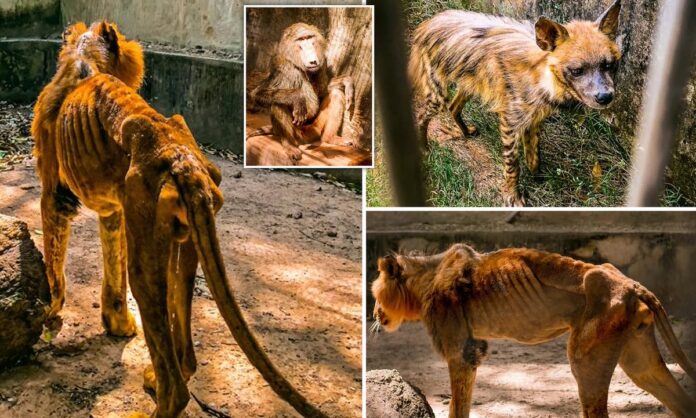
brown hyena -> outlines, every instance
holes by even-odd
[[[272,127],[265,128],[250,135],[261,133],[270,133],[279,138],[287,154],[293,162],[299,161],[303,155],[298,146],[320,140],[326,143],[343,144],[343,140],[339,135],[345,110],[351,108],[353,97],[353,82],[350,76],[330,78],[326,57],[326,40],[317,27],[303,23],[297,23],[285,28],[272,61],[270,75],[251,92],[251,100],[256,104],[270,109]]]
[[[435,115],[447,107],[464,135],[475,133],[476,129],[462,119],[461,112],[467,100],[476,95],[499,117],[501,138],[503,142],[504,182],[502,193],[505,206],[524,206],[524,200],[518,190],[519,167],[517,157],[520,139],[524,145],[525,159],[530,172],[537,173],[539,162],[537,129],[540,123],[560,104],[574,100],[596,109],[606,108],[614,98],[614,75],[622,52],[615,41],[621,0],[617,0],[595,21],[575,21],[562,25],[542,16],[535,23],[463,11],[446,11],[421,24],[415,31],[409,66],[409,72],[417,104],[416,118],[423,137],[427,142],[427,125]],[[454,86],[455,92],[452,98],[448,90]]]

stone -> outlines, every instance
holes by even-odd
[[[0,368],[15,364],[32,351],[31,347],[40,337],[50,304],[50,292],[42,256],[32,241],[26,223],[11,217],[0,215],[0,330]]]
[[[367,396],[366,403],[366,417],[371,418],[399,418],[403,417],[422,418],[435,417],[433,410],[420,390],[403,379],[396,370],[371,370],[366,373]]]

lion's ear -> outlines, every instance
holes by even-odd
[[[112,23],[105,21],[101,21],[96,32],[100,35],[104,41],[108,49],[114,56],[118,56],[119,52],[118,33],[116,25]]]
[[[401,274],[401,268],[396,258],[392,255],[388,255],[378,260],[378,267],[379,271],[386,273],[390,278],[399,278]]]
[[[168,120],[169,125],[173,126],[181,130],[190,134],[191,134],[191,132],[185,120],[182,115],[177,114],[173,114]]]

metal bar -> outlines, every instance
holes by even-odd
[[[644,92],[638,139],[633,158],[634,162],[627,202],[628,206],[657,206],[664,187],[664,174],[673,152],[673,144],[679,117],[683,109],[685,89],[689,79],[696,55],[696,43],[693,38],[696,19],[696,0],[671,0],[664,2],[662,18],[658,22],[657,37],[652,49],[653,58],[649,68],[647,86]]]
[[[376,88],[379,114],[382,124],[382,143],[396,206],[425,206],[425,192],[421,170],[422,151],[418,139],[413,119],[411,91],[406,71],[407,63],[403,13],[400,0],[372,0],[367,3],[375,5]]]

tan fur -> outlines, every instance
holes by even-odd
[[[302,152],[298,146],[318,141],[329,144],[346,145],[339,134],[342,127],[344,112],[351,108],[354,92],[352,78],[348,76],[330,77],[325,54],[327,41],[316,26],[301,23],[295,23],[284,30],[271,65],[271,71],[263,81],[251,80],[259,85],[250,92],[249,99],[252,107],[262,106],[270,109],[272,127],[261,129],[248,136],[267,134],[269,130],[279,139],[293,165],[302,158]],[[311,67],[301,59],[303,52],[316,56],[315,66]]]
[[[576,100],[596,108],[604,108],[613,96],[613,74],[620,56],[619,46],[614,42],[620,4],[618,0],[596,22],[575,21],[562,25],[541,16],[536,23],[455,10],[445,11],[424,22],[415,30],[409,64],[409,73],[416,100],[416,115],[423,139],[427,141],[427,131],[430,120],[439,112],[446,109],[451,113],[464,135],[474,134],[477,129],[463,120],[461,114],[465,104],[471,97],[476,96],[499,116],[501,139],[503,143],[504,176],[503,197],[505,205],[523,206],[524,201],[517,187],[519,172],[517,158],[520,142],[524,145],[525,158],[531,173],[538,171],[538,125],[561,103]],[[448,97],[451,86],[455,88],[454,98]]]
[[[275,368],[250,331],[229,287],[215,230],[214,216],[224,202],[219,187],[221,173],[203,154],[181,115],[166,118],[151,108],[133,88],[139,86],[142,79],[142,60],[121,58],[118,51],[139,51],[139,47],[119,48],[125,42],[112,25],[98,24],[94,31],[85,31],[84,25],[77,25],[68,30],[57,74],[40,95],[32,128],[37,141],[38,168],[42,181],[42,214],[45,258],[52,298],[51,315],[56,315],[63,305],[65,292],[63,272],[71,219],[76,215],[80,201],[99,215],[99,229],[104,260],[104,278],[102,296],[102,320],[109,333],[121,336],[135,335],[135,322],[126,305],[127,282],[138,304],[153,365],[145,371],[145,387],[156,392],[157,406],[152,417],[180,417],[190,397],[185,384],[197,368],[191,336],[191,302],[196,271],[199,260],[218,308],[240,347],[274,390],[304,416],[323,417],[323,413],[309,403]]]
[[[386,257],[378,261],[380,276],[371,286],[376,302],[374,316],[381,326],[393,333],[404,320],[422,320],[430,333],[435,349],[448,362],[452,393],[450,417],[468,417],[477,367],[484,358],[488,339],[510,339],[527,344],[539,344],[569,332],[568,359],[577,382],[584,417],[607,417],[607,399],[610,379],[618,363],[636,384],[652,394],[678,417],[692,417],[696,412],[696,402],[686,394],[668,370],[657,347],[654,329],[659,330],[671,354],[688,375],[696,381],[696,371],[682,350],[659,300],[647,288],[625,276],[610,264],[594,265],[558,255],[529,249],[506,249],[481,255],[464,244],[456,244],[443,253],[433,256],[416,257],[400,255]]]
[[[40,94],[34,107],[34,118],[32,122],[32,133],[35,142],[34,153],[37,158],[37,171],[42,181],[42,221],[44,225],[44,248],[48,279],[52,295],[51,316],[56,315],[63,305],[65,296],[65,284],[63,265],[66,250],[63,244],[69,235],[69,222],[77,213],[78,201],[73,194],[58,177],[59,167],[57,143],[55,129],[57,114],[67,96],[84,80],[100,72],[115,75],[135,90],[142,84],[144,69],[143,54],[139,42],[127,40],[118,30],[116,24],[103,21],[92,24],[89,28],[81,21],[69,27],[63,32],[63,45],[60,50],[56,73]],[[104,325],[108,333],[118,336],[130,336],[135,334],[135,322],[126,308],[126,286],[124,260],[120,259],[121,250],[105,247],[103,251],[105,266],[101,308]],[[105,240],[123,233],[112,218],[104,218],[100,224],[100,235]]]

